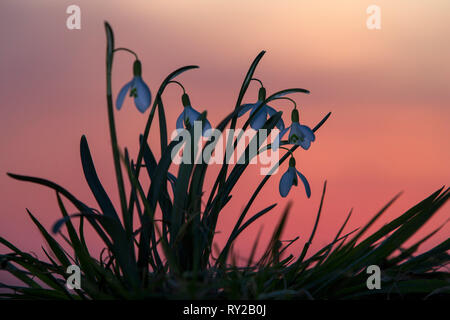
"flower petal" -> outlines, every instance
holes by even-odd
[[[289,142],[292,143],[297,144],[300,139],[302,135],[302,133],[300,129],[300,125],[296,122],[293,122],[291,126],[291,129],[289,135]]]
[[[301,125],[299,123],[295,122],[293,124],[292,122],[291,130],[289,136],[289,142],[300,146],[305,150],[309,149],[311,142],[305,135]]]
[[[188,120],[192,124],[196,121],[198,121],[201,115],[201,113],[197,111],[190,106],[186,106],[185,109],[185,119],[183,120]],[[207,119],[205,119],[205,123],[202,130],[202,134],[204,137],[208,137],[211,135],[212,131],[211,132],[212,127],[210,123]]]
[[[285,129],[285,125],[283,120],[281,117],[280,120],[277,122],[276,127],[281,131],[283,131]],[[267,105],[266,104],[266,109],[269,116],[272,116],[278,112],[273,108]]]
[[[250,118],[253,115],[260,105],[261,105],[262,101],[260,101],[258,100],[257,102],[253,104],[252,109],[251,107]],[[259,112],[264,109],[265,109],[265,106],[261,106],[258,111]]]
[[[299,177],[302,181],[305,187],[306,194],[308,198],[311,196],[311,191],[310,186],[305,176],[297,170],[296,171],[296,172]]]
[[[279,189],[280,195],[285,198],[288,194],[293,184],[295,177],[295,170],[290,170],[294,168],[290,167],[283,175],[281,179],[280,180]]]
[[[266,121],[267,116],[267,112],[264,106],[255,114],[255,115],[251,121],[250,124],[251,128],[255,129],[253,130],[258,130],[262,128],[264,125]]]
[[[238,113],[238,117],[241,117],[242,116],[251,109],[254,108],[255,104],[245,104],[241,106],[242,108]]]
[[[311,141],[308,139],[304,139],[303,141],[299,140],[297,141],[297,145],[301,146],[304,150],[308,150],[311,144]]]
[[[277,151],[279,146],[280,146],[281,142],[281,140],[284,135],[289,129],[291,127],[289,127],[279,132],[279,133],[272,144],[272,149],[275,151]]]
[[[314,133],[309,127],[304,125],[300,125],[300,129],[302,133],[303,133],[306,138],[307,139],[311,141],[315,141],[315,137]]]
[[[119,92],[119,93],[116,100],[116,109],[119,110],[120,110],[123,104],[125,98],[133,82],[133,80],[131,80],[131,81],[124,85]]]
[[[185,109],[185,116],[186,116],[185,120],[189,120],[189,122],[193,125],[194,122],[200,117],[201,113],[197,111],[190,106],[186,106]]]
[[[136,95],[134,100],[136,106],[141,113],[143,113],[147,110],[150,105],[151,101],[151,93],[148,87],[141,77],[135,77],[134,88],[136,88]]]
[[[179,130],[183,130],[184,128],[184,122],[185,112],[185,108],[183,108],[183,110],[179,117],[177,118],[176,125],[176,129]]]

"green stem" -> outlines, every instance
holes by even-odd
[[[120,47],[122,48],[117,48],[113,50],[113,54],[114,52],[123,51],[133,54],[131,55],[134,55],[135,59],[138,60],[139,60],[138,57],[138,55],[133,51],[127,48],[124,48]]]
[[[291,150],[291,149],[286,148],[286,147],[281,146],[278,148],[283,149],[289,152],[292,157],[294,156]]]
[[[251,81],[256,81],[260,83],[261,87],[264,87],[262,81],[256,78],[251,78]]]
[[[168,84],[172,83],[176,84],[182,88],[184,95],[186,92],[186,91],[183,85],[179,82],[175,80],[172,80],[167,83]]]
[[[294,109],[297,109],[297,105],[296,102],[292,99],[288,97],[278,97],[273,99],[272,100],[272,101],[277,100],[287,100],[293,103],[294,105]]]
[[[108,117],[111,141],[113,157],[120,200],[124,225],[127,236],[132,236],[132,227],[130,224],[130,217],[128,213],[126,199],[123,176],[120,161],[120,155],[115,124],[112,94],[112,84],[111,80],[112,76],[112,68],[114,52],[115,52],[114,45],[113,37],[112,30],[108,25],[107,28],[108,36],[107,38],[109,42],[107,47],[106,64],[107,99],[107,105]]]

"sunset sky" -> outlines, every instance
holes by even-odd
[[[285,200],[278,194],[278,184],[287,164],[273,177],[259,196],[249,214],[254,214],[274,202],[279,205],[258,223],[242,234],[237,251],[245,258],[259,229],[263,225],[262,249],[288,201],[293,200],[293,207],[283,239],[301,238],[289,251],[296,255],[309,236],[313,227],[324,181],[329,183],[321,219],[312,251],[331,241],[352,207],[353,215],[345,231],[349,232],[365,223],[398,192],[403,191],[402,195],[375,227],[384,224],[450,181],[450,150],[449,146],[450,96],[450,2],[446,0],[418,1],[367,1],[363,0],[319,1],[279,0],[112,1],[2,0],[0,4],[0,95],[1,99],[0,118],[0,172],[0,235],[27,251],[41,252],[42,239],[26,213],[26,207],[49,228],[60,216],[54,192],[43,187],[12,180],[6,176],[6,171],[47,178],[65,187],[81,200],[96,207],[84,178],[79,157],[79,140],[86,133],[99,175],[107,191],[117,200],[117,195],[108,131],[105,92],[105,36],[103,22],[108,20],[115,30],[116,46],[127,47],[137,52],[143,64],[143,77],[155,95],[161,81],[171,72],[181,66],[195,64],[201,68],[179,76],[189,94],[194,108],[208,111],[208,117],[213,126],[233,110],[242,81],[251,62],[262,49],[267,51],[254,75],[263,81],[269,94],[285,88],[300,87],[311,91],[310,95],[292,94],[299,106],[301,122],[312,127],[328,112],[332,112],[331,118],[317,133],[316,140],[308,151],[297,150],[297,168],[309,179],[313,194],[308,200],[302,187],[293,188]],[[218,245],[222,244],[260,180],[259,169],[254,165],[232,192],[233,199],[219,221]],[[148,113],[141,115],[128,98],[116,117],[120,146],[128,146],[134,158],[137,151],[138,136],[143,130]],[[131,78],[133,57],[119,52],[114,60],[113,81],[114,96]],[[163,94],[169,130],[174,130],[176,118],[182,110],[180,89],[173,85]],[[381,30],[370,30],[366,27],[367,7],[373,3],[381,7]],[[81,30],[68,30],[66,9],[71,3],[81,7]],[[419,233],[423,237],[450,218],[447,204]],[[281,100],[271,105],[283,111],[285,123],[289,126],[291,104]],[[449,237],[450,228],[447,224],[424,248],[428,248]],[[156,122],[149,143],[159,155],[159,140]],[[243,102],[255,102],[258,85],[253,82]],[[215,171],[214,167],[204,189],[207,194]]]

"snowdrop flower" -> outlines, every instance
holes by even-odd
[[[314,132],[307,126],[299,124],[299,114],[297,109],[293,109],[291,116],[292,122],[291,126],[281,131],[277,138],[277,145],[279,145],[281,139],[286,132],[290,130],[288,139],[289,143],[295,144],[300,146],[306,150],[310,148],[311,142],[315,141],[315,137]]]
[[[182,101],[184,108],[182,112],[178,118],[176,122],[176,126],[177,130],[183,130],[183,128],[189,128],[194,125],[194,121],[200,121],[200,117],[201,113],[193,109],[188,95],[185,92],[182,96]],[[211,135],[211,130],[212,128],[210,123],[206,118],[202,131],[202,136],[207,137]]]
[[[151,93],[148,87],[142,78],[142,70],[141,63],[139,60],[135,60],[133,67],[133,79],[122,87],[117,97],[116,103],[116,107],[119,111],[123,104],[125,98],[128,92],[130,97],[134,97],[134,102],[138,110],[142,113],[146,111],[150,105],[151,101]]]
[[[275,109],[265,104],[258,110],[255,116],[251,119],[250,125],[254,130],[258,130],[262,128],[264,124],[267,120],[268,116],[270,117],[277,113]],[[239,117],[243,116],[247,111],[251,110],[250,115],[251,116],[253,115],[259,106],[263,103],[266,98],[266,91],[264,87],[261,87],[259,91],[258,98],[258,102],[251,104],[245,104],[241,107],[243,107],[238,114],[238,118]],[[285,129],[284,123],[281,118],[275,126],[281,131]]]
[[[291,157],[289,163],[289,169],[285,172],[280,180],[279,189],[280,194],[283,198],[287,196],[292,186],[293,185],[298,186],[298,181],[297,176],[301,179],[304,185],[307,197],[309,198],[311,194],[310,186],[305,176],[301,173],[295,168],[295,158]]]

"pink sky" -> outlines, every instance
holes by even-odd
[[[25,212],[28,207],[48,228],[60,216],[53,192],[40,186],[13,181],[4,174],[12,172],[48,178],[64,186],[86,203],[95,204],[84,180],[79,157],[79,139],[83,133],[87,136],[99,174],[108,192],[117,195],[107,127],[104,66],[105,44],[103,21],[108,20],[115,30],[116,45],[129,47],[138,53],[143,64],[143,76],[154,94],[166,75],[182,65],[199,64],[201,69],[183,74],[180,78],[190,95],[194,108],[207,111],[213,127],[233,109],[242,80],[253,58],[262,50],[267,51],[255,75],[264,82],[269,94],[285,88],[298,87],[309,89],[312,95],[293,95],[300,107],[301,121],[313,127],[329,110],[333,112],[332,118],[320,130],[310,150],[297,152],[297,165],[311,183],[312,197],[308,201],[302,188],[294,188],[285,200],[278,195],[278,183],[285,165],[264,189],[249,214],[256,212],[275,202],[280,204],[258,224],[242,234],[240,253],[244,256],[260,226],[265,225],[263,240],[267,240],[287,201],[293,200],[294,204],[283,239],[291,239],[298,235],[302,238],[290,251],[296,255],[312,230],[324,180],[328,180],[328,191],[322,216],[312,251],[332,240],[351,207],[355,210],[346,231],[361,226],[399,191],[405,191],[377,226],[388,221],[450,181],[449,119],[450,45],[448,38],[450,7],[449,1],[414,2],[406,1],[376,1],[382,11],[382,30],[367,30],[366,25],[366,9],[373,1],[294,1],[162,1],[76,1],[82,11],[82,30],[66,30],[66,7],[73,1],[47,1],[3,0],[0,6],[1,12],[0,96],[2,100],[0,115],[1,140],[0,177],[2,212],[0,218],[0,234],[22,248],[38,252],[43,242]],[[220,218],[218,242],[229,233],[237,216],[261,178],[256,167],[250,170],[234,191],[230,207]],[[142,132],[146,119],[128,100],[116,116],[120,144],[129,146],[132,154],[136,153],[138,135]],[[132,57],[122,52],[115,60],[113,82],[115,94],[131,76]],[[169,129],[174,129],[176,116],[182,111],[179,88],[169,87],[164,96]],[[419,233],[424,235],[450,218],[448,204]],[[448,237],[450,229],[447,225],[423,247],[427,248]],[[284,111],[285,122],[289,123],[290,104],[282,101],[272,105]],[[255,102],[258,87],[252,83],[244,102]],[[156,141],[150,145],[159,151]]]

